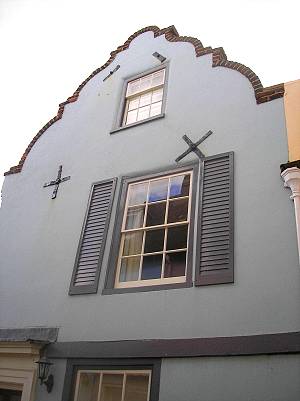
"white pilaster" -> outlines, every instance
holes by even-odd
[[[300,262],[300,169],[296,167],[292,167],[285,170],[281,173],[281,175],[284,181],[285,186],[290,188],[292,193],[291,197],[289,198],[293,199],[294,203],[296,223],[297,233],[298,246],[299,258],[299,264]]]

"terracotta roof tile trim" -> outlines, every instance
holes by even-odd
[[[200,41],[196,38],[185,36],[180,37],[174,25],[160,30],[157,26],[148,26],[136,32],[127,39],[125,43],[110,53],[110,57],[105,64],[93,71],[79,86],[75,91],[73,95],[64,102],[59,105],[57,115],[47,122],[35,136],[26,149],[17,166],[10,167],[10,170],[4,173],[4,176],[21,172],[24,163],[31,149],[37,141],[49,127],[62,118],[65,105],[74,102],[78,99],[81,90],[92,78],[111,64],[114,60],[117,54],[129,48],[131,42],[140,35],[146,32],[153,32],[155,38],[164,34],[166,40],[172,42],[185,42],[190,43],[194,46],[196,57],[208,54],[212,54],[212,66],[229,68],[239,72],[249,80],[254,90],[255,97],[258,104],[270,101],[274,99],[284,96],[284,83],[265,88],[263,87],[259,78],[251,69],[242,64],[227,60],[227,57],[222,47],[214,49],[210,47],[204,47]]]

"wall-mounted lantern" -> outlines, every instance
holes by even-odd
[[[46,357],[42,357],[38,362],[36,362],[38,365],[38,378],[40,381],[40,385],[45,384],[47,389],[47,392],[50,393],[52,389],[54,382],[54,378],[52,374],[49,375],[50,366],[53,365]]]

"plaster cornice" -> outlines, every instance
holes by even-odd
[[[72,95],[64,102],[59,105],[58,114],[46,123],[31,141],[21,158],[18,165],[11,167],[10,170],[4,173],[4,176],[21,172],[22,168],[27,157],[32,148],[37,141],[49,127],[62,118],[65,106],[71,103],[76,102],[82,89],[92,78],[111,64],[119,53],[128,49],[132,41],[141,34],[148,32],[153,32],[154,38],[163,35],[170,42],[183,42],[190,43],[194,46],[196,58],[208,54],[212,54],[212,67],[223,67],[235,70],[245,76],[250,82],[253,88],[257,104],[263,103],[284,96],[284,84],[280,84],[273,86],[264,88],[258,76],[248,67],[240,63],[227,60],[227,57],[222,47],[213,49],[212,47],[204,47],[199,39],[188,36],[180,36],[173,25],[169,27],[161,29],[156,26],[148,26],[136,32],[129,37],[124,44],[120,46],[115,50],[110,53],[110,58],[105,63],[90,74],[79,86]]]

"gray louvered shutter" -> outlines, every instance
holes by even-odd
[[[201,175],[201,187],[199,215],[199,233],[198,252],[196,278],[195,285],[203,285],[229,283],[233,283],[233,242],[234,238],[233,231],[234,227],[233,216],[233,152],[227,153],[205,158],[203,161]]]
[[[93,184],[87,211],[79,244],[71,282],[69,294],[84,294],[97,292],[98,284],[106,238],[109,222],[115,187],[116,179],[110,179]]]

